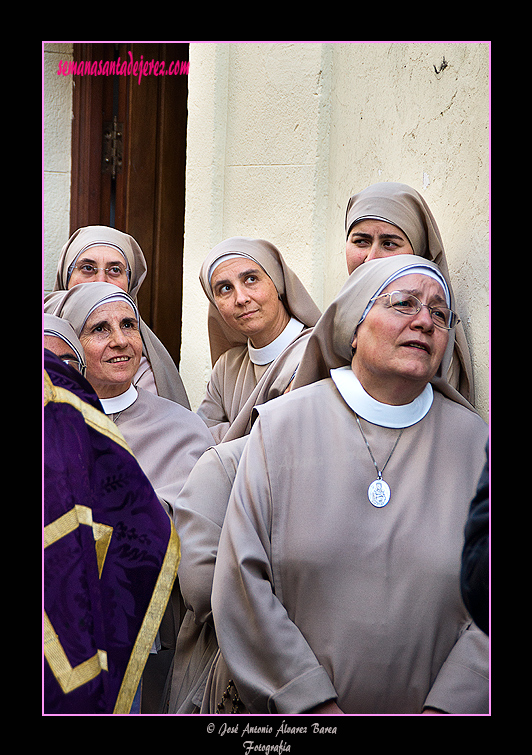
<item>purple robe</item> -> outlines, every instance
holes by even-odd
[[[84,379],[45,349],[44,362],[43,458],[44,536],[43,576],[44,641],[43,697],[45,714],[96,714],[129,713],[149,652],[155,638],[174,583],[180,556],[179,540],[169,516],[162,508],[149,482],[117,429],[98,408],[99,401]]]

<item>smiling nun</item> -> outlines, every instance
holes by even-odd
[[[74,232],[62,249],[58,263],[54,291],[67,290],[81,283],[92,282],[107,282],[112,283],[127,292],[136,304],[139,290],[147,274],[147,264],[141,247],[131,235],[107,226],[94,225],[80,228]],[[139,328],[142,340],[143,351],[137,372],[134,378],[134,385],[176,402],[189,409],[190,405],[181,377],[173,360],[166,348],[144,321],[140,317]]]
[[[142,341],[139,329],[139,314],[133,299],[120,288],[110,282],[81,283],[66,291],[53,292],[45,298],[45,310],[70,322],[83,347],[86,363],[86,377],[96,391],[105,412],[120,429],[159,497],[170,510],[187,477],[197,460],[212,443],[212,437],[196,414],[177,403],[156,395],[132,384],[142,356]]]

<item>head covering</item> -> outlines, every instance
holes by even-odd
[[[387,258],[374,260],[361,264],[350,276],[337,297],[327,309],[314,329],[310,337],[294,381],[293,389],[330,377],[330,370],[351,364],[352,358],[351,346],[356,328],[363,317],[371,298],[381,291],[392,281],[403,275],[408,275],[413,270],[420,272],[422,267],[427,268],[427,272],[441,274],[436,264],[428,260],[421,261],[415,255],[400,255]],[[436,376],[431,382],[435,387],[449,397],[471,409],[470,404],[444,380],[454,349],[454,330],[450,330],[447,347]],[[454,295],[447,281],[450,297],[450,308],[455,310]]]
[[[210,284],[210,277],[221,257],[232,255],[247,257],[260,265],[271,279],[288,313],[307,327],[313,327],[318,320],[321,313],[297,276],[287,265],[278,249],[271,243],[265,240],[242,237],[234,237],[225,240],[212,249],[204,261],[200,273],[200,281],[209,301],[208,325],[212,364],[214,365],[220,356],[230,348],[247,343],[247,337],[227,325],[218,311]]]
[[[370,186],[350,198],[346,211],[345,223],[346,239],[354,223],[367,219],[383,220],[398,227],[406,234],[415,254],[432,260],[441,267],[442,260],[447,271],[442,240],[435,220],[424,198],[414,189],[405,184],[390,182],[381,182]]]
[[[131,307],[138,321],[138,310],[132,298],[121,289],[113,284],[105,282],[82,283],[67,291],[53,292],[45,297],[44,304],[45,312],[53,314],[68,321],[74,329],[75,333],[79,337],[86,321],[93,310],[103,304],[115,301],[123,301]]]
[[[81,373],[69,365],[65,363],[51,351],[45,347],[43,350],[43,363],[44,371],[48,374],[54,385],[65,389],[75,394],[85,402],[95,407],[100,411],[103,411],[101,403],[93,387]],[[78,339],[67,320],[60,320],[64,325],[71,329],[75,339]],[[45,315],[45,317],[54,317],[51,315]],[[85,358],[83,360],[85,364]]]
[[[444,277],[439,269],[434,270],[423,264],[415,265],[408,269],[408,273],[405,273],[401,270],[391,276],[383,283],[375,293],[367,305],[358,324],[364,320],[374,303],[375,298],[379,296],[382,291],[394,281],[402,277],[406,274],[410,275],[415,274],[422,274],[435,280],[439,283],[443,290],[447,307],[451,308],[451,295]]]
[[[57,337],[61,339],[72,348],[82,366],[85,367],[85,360],[84,351],[79,339],[70,323],[65,319],[56,316],[56,315],[45,313],[43,316],[43,334]]]
[[[405,184],[393,182],[379,182],[368,187],[351,197],[347,205],[345,220],[346,239],[354,223],[367,219],[383,220],[392,224],[401,229],[407,236],[415,255],[431,260],[438,266],[450,287],[450,277],[442,239],[435,219],[426,202],[419,192]],[[450,367],[449,380],[472,405],[474,401],[473,373],[470,354],[462,323],[458,323],[455,330],[454,358]]]
[[[92,246],[109,246],[119,250],[128,263],[129,295],[136,302],[139,289],[147,274],[147,264],[141,248],[132,236],[116,229],[105,226],[87,226],[77,230],[63,247],[59,259],[54,291],[65,291],[68,287],[69,271],[81,253]],[[143,343],[143,352],[150,364],[154,377],[158,395],[174,401],[190,409],[190,404],[181,378],[173,359],[161,341],[143,320],[139,318],[140,330]]]
[[[129,287],[128,292],[132,298],[136,299],[140,287],[147,273],[147,267],[145,258],[141,248],[132,236],[116,229],[105,226],[86,226],[75,231],[62,249],[59,261],[54,290],[67,290],[71,269],[80,254],[90,247],[95,246],[106,246],[115,248],[121,252],[128,264],[129,270]]]

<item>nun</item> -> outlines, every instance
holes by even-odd
[[[204,424],[194,413],[179,404],[152,393],[134,384],[143,350],[138,309],[132,297],[116,285],[104,282],[78,284],[66,291],[51,292],[45,299],[45,311],[64,319],[71,324],[83,348],[86,362],[86,376],[99,397],[104,411],[120,429],[167,511],[172,512],[172,505],[197,460],[212,443],[212,438]]]
[[[43,347],[58,356],[62,361],[75,369],[83,375],[85,374],[86,367],[83,349],[78,337],[69,322],[54,315],[45,313],[43,316]]]
[[[86,363],[86,376],[99,398],[104,412],[119,428],[165,510],[172,516],[174,502],[195,464],[212,442],[212,435],[198,416],[178,403],[162,397],[133,384],[133,380],[138,371],[143,349],[139,314],[134,300],[122,288],[107,282],[79,283],[66,291],[51,292],[45,299],[45,310],[70,322],[83,347]],[[141,713],[159,713],[162,702],[165,682],[173,658],[177,633],[185,612],[177,580],[143,675]],[[121,485],[121,480],[110,480],[111,485]]]
[[[446,280],[450,286],[449,272],[442,238],[434,216],[421,194],[406,184],[394,182],[378,182],[353,195],[348,201],[345,217],[346,261],[349,274],[366,261],[404,254],[414,254],[433,261],[437,264]],[[458,323],[455,329],[455,346],[449,368],[448,380],[473,406],[475,401],[473,375],[470,353],[462,323]]]
[[[165,712],[186,714],[210,711],[207,706],[204,710],[204,693],[212,663],[223,664],[218,649],[211,605],[212,585],[220,535],[238,465],[254,418],[253,407],[267,402],[283,394],[290,388],[295,366],[299,363],[311,330],[308,335],[292,342],[269,368],[220,443],[207,450],[194,468],[174,504],[174,523],[182,541],[182,555],[180,567],[180,583],[186,611],[177,639],[176,652],[168,690]],[[223,704],[216,712],[224,712]]]
[[[295,273],[288,267],[278,249],[267,240],[236,237],[221,242],[207,255],[200,272],[200,282],[209,301],[208,326],[211,357],[213,368],[204,398],[197,412],[210,429],[217,444],[226,438],[228,431],[238,418],[236,427],[227,440],[249,432],[251,413],[254,405],[264,400],[261,390],[266,381],[269,387],[277,378],[277,390],[279,394],[287,389],[299,363],[308,336],[320,316],[319,310]],[[290,345],[290,359],[279,359]]]
[[[437,264],[410,254],[366,262],[355,270],[312,332],[298,371],[301,387],[260,407],[238,468],[220,538],[212,590],[212,612],[223,664],[213,664],[203,700],[210,713],[229,696],[248,712],[258,714],[427,714],[488,712],[488,649],[486,636],[472,623],[460,596],[460,571],[464,526],[483,464],[488,428],[471,406],[446,380],[457,321],[453,292]]]
[[[249,436],[244,435],[229,441],[225,440],[205,452],[192,471],[174,505],[174,523],[181,541],[180,586],[186,610],[177,639],[173,666],[169,680],[165,712],[171,714],[186,714],[199,713],[202,708],[205,688],[212,664],[219,656],[211,604],[212,586],[219,540],[232,487],[242,453]]]
[[[81,283],[101,281],[113,283],[127,292],[136,303],[139,290],[147,274],[147,265],[142,249],[132,236],[116,229],[105,226],[88,226],[79,229],[74,233],[63,247],[60,255],[54,287],[54,291],[67,290]],[[165,347],[141,318],[139,322],[143,348],[140,364],[134,379],[133,384],[184,406],[190,410],[189,401],[180,375],[172,358]]]

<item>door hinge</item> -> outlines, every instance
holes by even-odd
[[[123,150],[123,123],[118,122],[115,115],[113,121],[104,122],[103,127],[102,154],[102,173],[106,174],[110,173],[113,179],[122,170]]]

